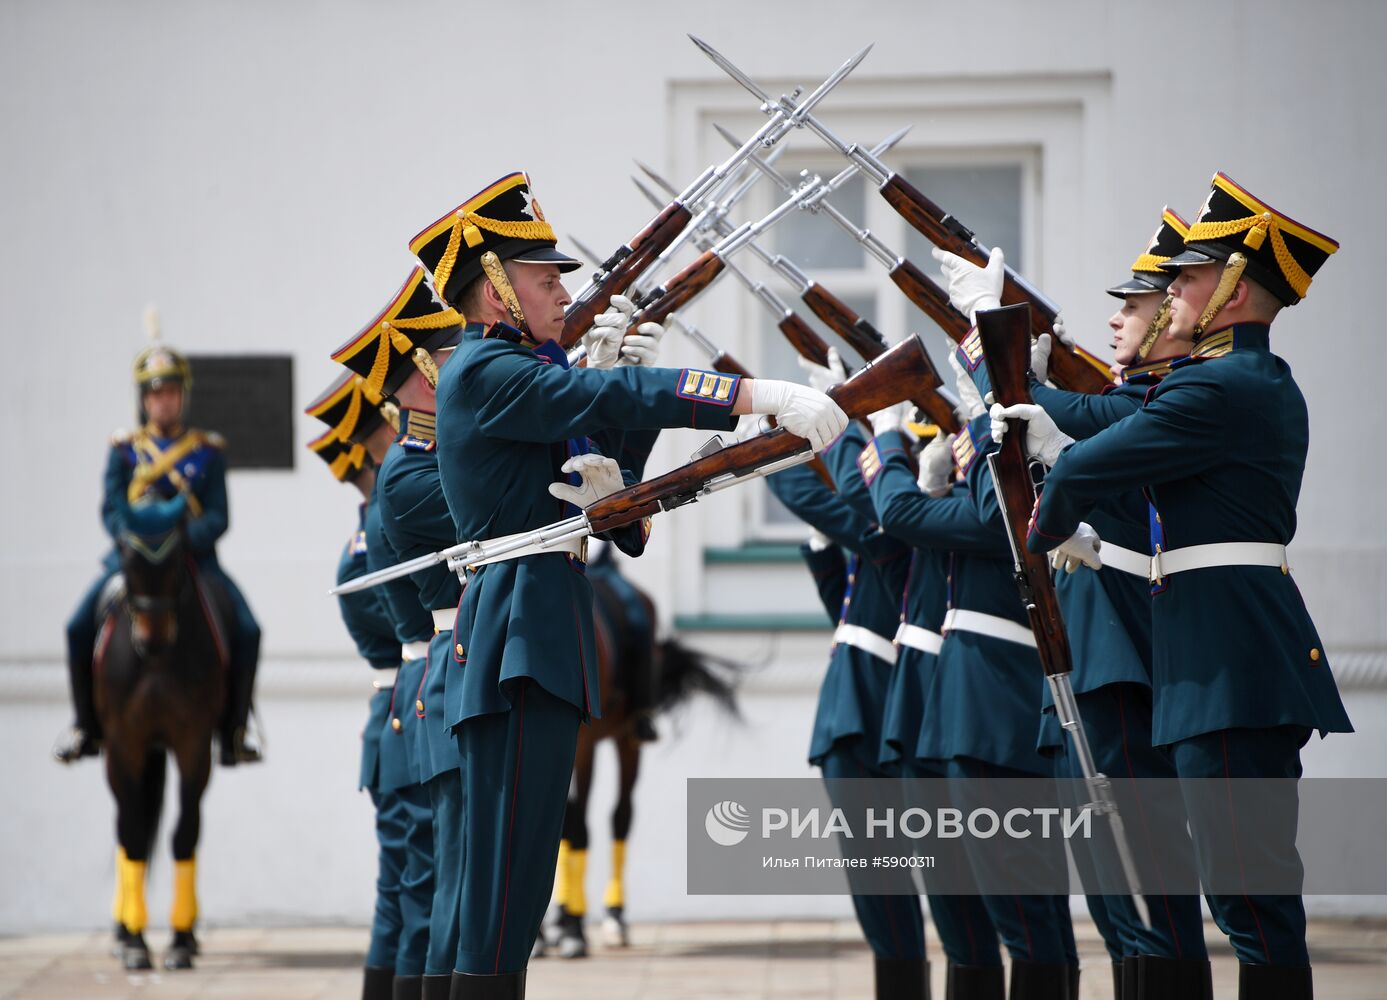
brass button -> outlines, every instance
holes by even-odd
[[[1309,653],[1310,660],[1313,662],[1319,662],[1321,655],[1319,648],[1312,648]]]
[[[1288,575],[1289,569],[1287,565],[1283,564],[1280,568],[1283,575]]]
[[[464,647],[461,643],[455,644],[455,652],[458,657],[462,657],[465,653]]]
[[[397,732],[401,731],[402,727],[402,723],[398,717],[391,719],[391,726],[393,730]]]
[[[422,713],[426,707],[421,699],[416,701],[416,711]]]

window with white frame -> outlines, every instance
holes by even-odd
[[[982,244],[1002,247],[1009,263],[1021,271],[1028,256],[1026,222],[1036,175],[1036,151],[1020,150],[952,150],[935,154],[926,149],[889,157],[892,166],[931,199],[973,229]],[[946,336],[893,285],[884,267],[865,252],[849,233],[824,215],[798,212],[781,221],[765,240],[768,249],[786,256],[894,342],[911,332],[919,332],[941,372],[946,372]],[[929,253],[933,244],[913,230],[859,174],[832,194],[832,204],[856,225],[867,227],[892,249],[933,277],[939,270]],[[775,327],[772,317],[748,298],[742,306],[751,329],[757,329],[757,353],[751,355],[755,370],[767,377],[805,380],[793,349]],[[749,537],[768,539],[797,539],[804,534],[804,526],[761,484],[746,494]],[[799,301],[796,290],[782,279],[758,270],[758,277],[776,290],[828,342],[838,347],[850,367],[860,360]],[[840,165],[829,158],[796,160],[786,156],[791,175],[803,169],[827,178]],[[773,207],[783,195],[766,184],[745,214],[748,219]]]

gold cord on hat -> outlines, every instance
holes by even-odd
[[[1263,212],[1235,220],[1202,222],[1193,223],[1186,239],[1188,243],[1216,240],[1239,233],[1246,233],[1243,242],[1252,251],[1259,250],[1270,235],[1274,256],[1285,279],[1297,296],[1304,299],[1311,282],[1311,277],[1296,260],[1287,246],[1281,230],[1280,220],[1273,212]]]
[[[494,251],[487,251],[481,255],[480,262],[486,276],[505,305],[517,329],[528,333],[528,327],[517,295],[499,258]]]
[[[1171,309],[1173,296],[1167,293],[1149,324],[1137,351],[1135,363],[1139,363],[1145,359],[1160,337],[1168,329],[1171,318]]]
[[[1248,262],[1246,256],[1241,253],[1233,253],[1228,259],[1215,290],[1194,329],[1193,334],[1196,342],[1201,338],[1211,322],[1231,298]]]

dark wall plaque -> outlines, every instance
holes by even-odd
[[[227,441],[226,456],[229,469],[293,469],[294,462],[293,360],[291,356],[263,355],[189,355],[193,384],[186,421],[189,425],[220,433]]]

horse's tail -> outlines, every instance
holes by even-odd
[[[681,703],[694,694],[707,694],[724,711],[735,718],[741,718],[735,689],[745,665],[735,661],[696,651],[671,638],[657,643],[660,666],[657,711],[664,712]]]

